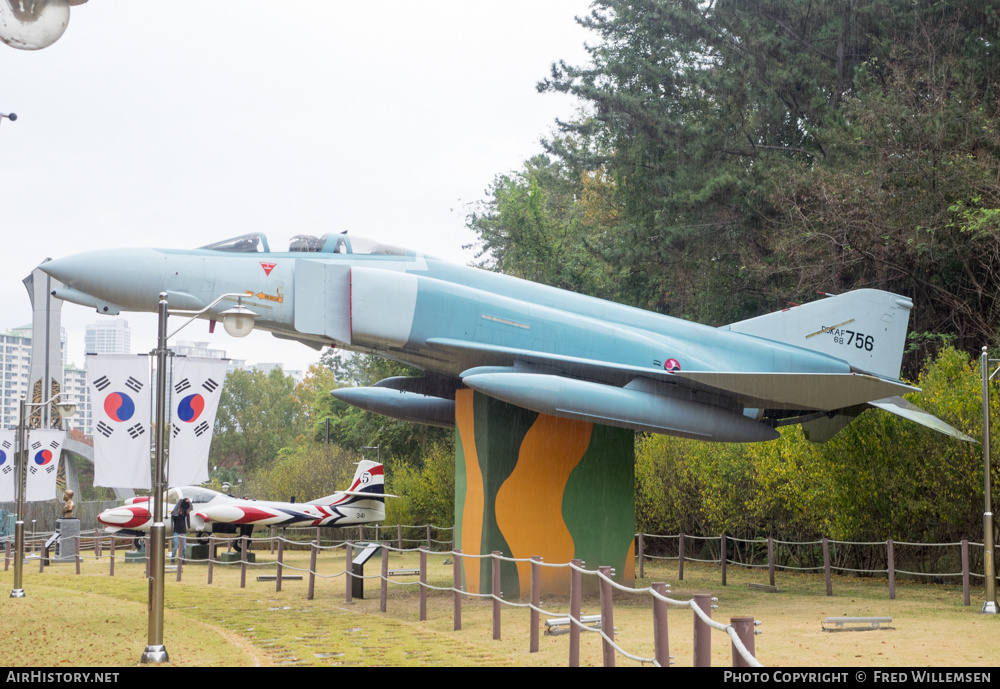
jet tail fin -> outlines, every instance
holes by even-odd
[[[729,330],[797,346],[845,360],[855,371],[872,374],[884,380],[884,385],[897,384],[906,340],[909,314],[913,306],[911,299],[888,292],[871,289],[860,289],[725,326]],[[825,442],[853,420],[867,406],[878,408],[963,441],[976,443],[974,439],[898,396],[867,401],[862,407],[852,406],[851,399],[832,405],[840,411],[832,417],[811,420],[803,423],[803,430],[810,441]]]
[[[368,460],[362,460],[358,464],[355,474],[348,489],[310,502],[309,504],[321,504],[328,505],[332,503],[345,504],[340,500],[354,498],[346,504],[353,504],[358,500],[375,501],[384,504],[385,497],[398,497],[384,493],[384,466],[380,463]]]
[[[860,289],[731,324],[726,329],[819,352],[847,361],[854,369],[890,379],[898,379],[907,332],[909,313],[913,306],[911,299],[893,293],[871,289]]]

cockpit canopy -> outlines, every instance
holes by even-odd
[[[170,505],[175,504],[180,500],[185,497],[191,500],[193,505],[204,504],[223,494],[210,489],[194,486],[169,488],[165,495],[165,504]]]
[[[267,233],[254,232],[200,247],[206,250],[239,253],[291,253],[302,252],[379,256],[414,256],[412,251],[357,236],[349,237],[345,234],[330,233],[318,235],[305,234]]]

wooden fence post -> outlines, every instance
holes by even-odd
[[[454,557],[453,562],[453,627],[455,631],[461,630],[462,626],[461,611],[461,598],[462,600],[461,587],[462,579],[461,554],[461,550],[453,550]]]
[[[582,576],[579,569],[582,565],[582,559],[572,559],[570,570],[570,616],[574,621],[570,622],[569,667],[579,667],[580,639],[580,630],[578,624],[581,618],[582,596],[581,586],[582,582]]]
[[[540,572],[541,568],[540,564],[541,560],[541,556],[531,556],[531,596],[530,631],[529,652],[534,653],[539,651],[540,619],[540,614],[538,610],[540,607]]]
[[[695,667],[711,667],[711,628],[701,618],[698,614],[694,612],[694,635],[693,650]],[[711,594],[693,594],[694,602],[707,616],[711,618]]]
[[[401,551],[403,547],[402,530],[402,525],[397,525],[397,548]]]
[[[961,542],[961,553],[963,592],[963,602],[964,606],[970,606],[970,576],[969,559],[968,540],[963,538]]]
[[[656,662],[662,667],[669,667],[670,663],[669,656],[669,645],[667,611],[667,603],[654,596],[653,603],[654,651]],[[666,584],[662,582],[657,582],[650,585],[654,592],[666,598]]]
[[[726,534],[722,532],[720,539],[720,557],[721,579],[722,586],[727,586],[727,543]]]
[[[887,566],[889,589],[889,594],[890,600],[895,600],[895,577],[894,554],[894,544],[892,539],[887,540]]]
[[[644,537],[641,532],[637,534],[637,553],[639,569],[639,577],[640,579],[644,577]]]
[[[276,593],[281,591],[282,585],[283,565],[284,537],[278,539],[278,554],[276,570]]]
[[[767,541],[768,561],[769,583],[771,587],[775,586],[774,546],[774,541],[773,537],[769,536]]]
[[[387,612],[387,598],[388,576],[388,564],[389,546],[387,541],[383,545],[381,555],[381,578],[380,605],[380,612]]]
[[[115,563],[116,537],[112,533],[110,541],[110,576],[114,576]]]
[[[428,550],[432,549],[431,527],[428,523],[426,526],[426,546]]]
[[[679,552],[678,575],[678,580],[683,580],[684,558],[684,553],[685,537],[682,532],[679,536]]]
[[[319,547],[318,538],[310,544],[310,555],[309,582],[307,592],[307,600],[314,600],[315,590],[315,583],[318,549]]]
[[[501,570],[500,551],[494,551],[491,553],[492,569],[492,579],[491,583],[492,603],[492,616],[493,640],[501,640],[501,606],[500,599],[502,594],[501,589]]]
[[[419,586],[420,590],[419,613],[419,621],[426,621],[427,617],[427,547],[419,547]]]
[[[346,584],[345,599],[345,604],[352,604],[353,586],[353,543],[348,539],[345,543],[346,562],[345,567],[345,580]]]
[[[615,667],[615,650],[607,638],[614,639],[613,600],[613,589],[609,581],[612,574],[610,566],[600,566],[597,570],[605,576],[599,578],[600,592],[601,623],[603,635],[602,642],[603,667]]]
[[[824,570],[826,585],[826,596],[833,596],[832,588],[831,565],[828,537],[823,537],[822,542],[822,548],[824,564]]]
[[[240,537],[242,541],[241,558],[241,567],[240,588],[245,588],[246,582],[246,574],[249,543],[248,536],[244,535]]]
[[[207,577],[207,584],[211,585],[213,581],[214,569],[214,561],[217,555],[217,543],[214,535],[209,535]]]
[[[753,617],[731,617],[730,624],[736,632],[738,637],[750,654],[755,656],[755,646],[754,621]],[[735,644],[732,644],[732,667],[745,668],[750,667],[750,665],[737,650]]]
[[[184,557],[186,552],[186,534],[181,534],[179,541],[179,547],[177,555],[177,560],[176,581],[179,582],[182,580],[182,574]]]

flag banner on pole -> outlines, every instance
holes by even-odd
[[[15,488],[16,484],[15,480],[17,473],[15,469],[15,452],[16,430],[0,430],[0,502],[13,502],[16,498]]]
[[[45,501],[57,499],[56,479],[62,446],[65,436],[65,432],[61,430],[31,429],[28,436],[28,454],[26,488],[25,497],[26,501]]]
[[[151,489],[150,448],[150,394],[148,360],[138,355],[97,354],[88,359],[88,381],[94,425],[93,435],[94,441],[95,486]]]
[[[168,485],[173,486],[194,485],[207,481],[209,477],[207,465],[215,418],[229,361],[211,358],[184,357],[175,359],[172,372],[171,411],[171,432]]]

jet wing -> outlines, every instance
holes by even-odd
[[[622,387],[638,376],[695,387],[695,384],[676,379],[667,371],[543,352],[500,346],[447,338],[432,338],[427,340],[427,344],[440,351],[443,355],[456,358],[462,370],[494,366],[509,367],[520,363],[543,369],[553,374],[593,381]]]
[[[637,378],[645,378],[722,398],[752,408],[834,410],[920,390],[901,382],[861,373],[799,373],[670,371],[614,363],[444,338],[432,338],[427,343],[444,350],[468,364],[468,369],[486,366],[513,366],[526,364],[535,370],[623,388]]]
[[[919,391],[919,388],[871,375],[856,373],[742,373],[720,372],[684,372],[674,372],[676,376],[735,394],[738,398],[755,398],[768,401],[768,408],[786,408],[823,410],[840,409],[905,393]]]

